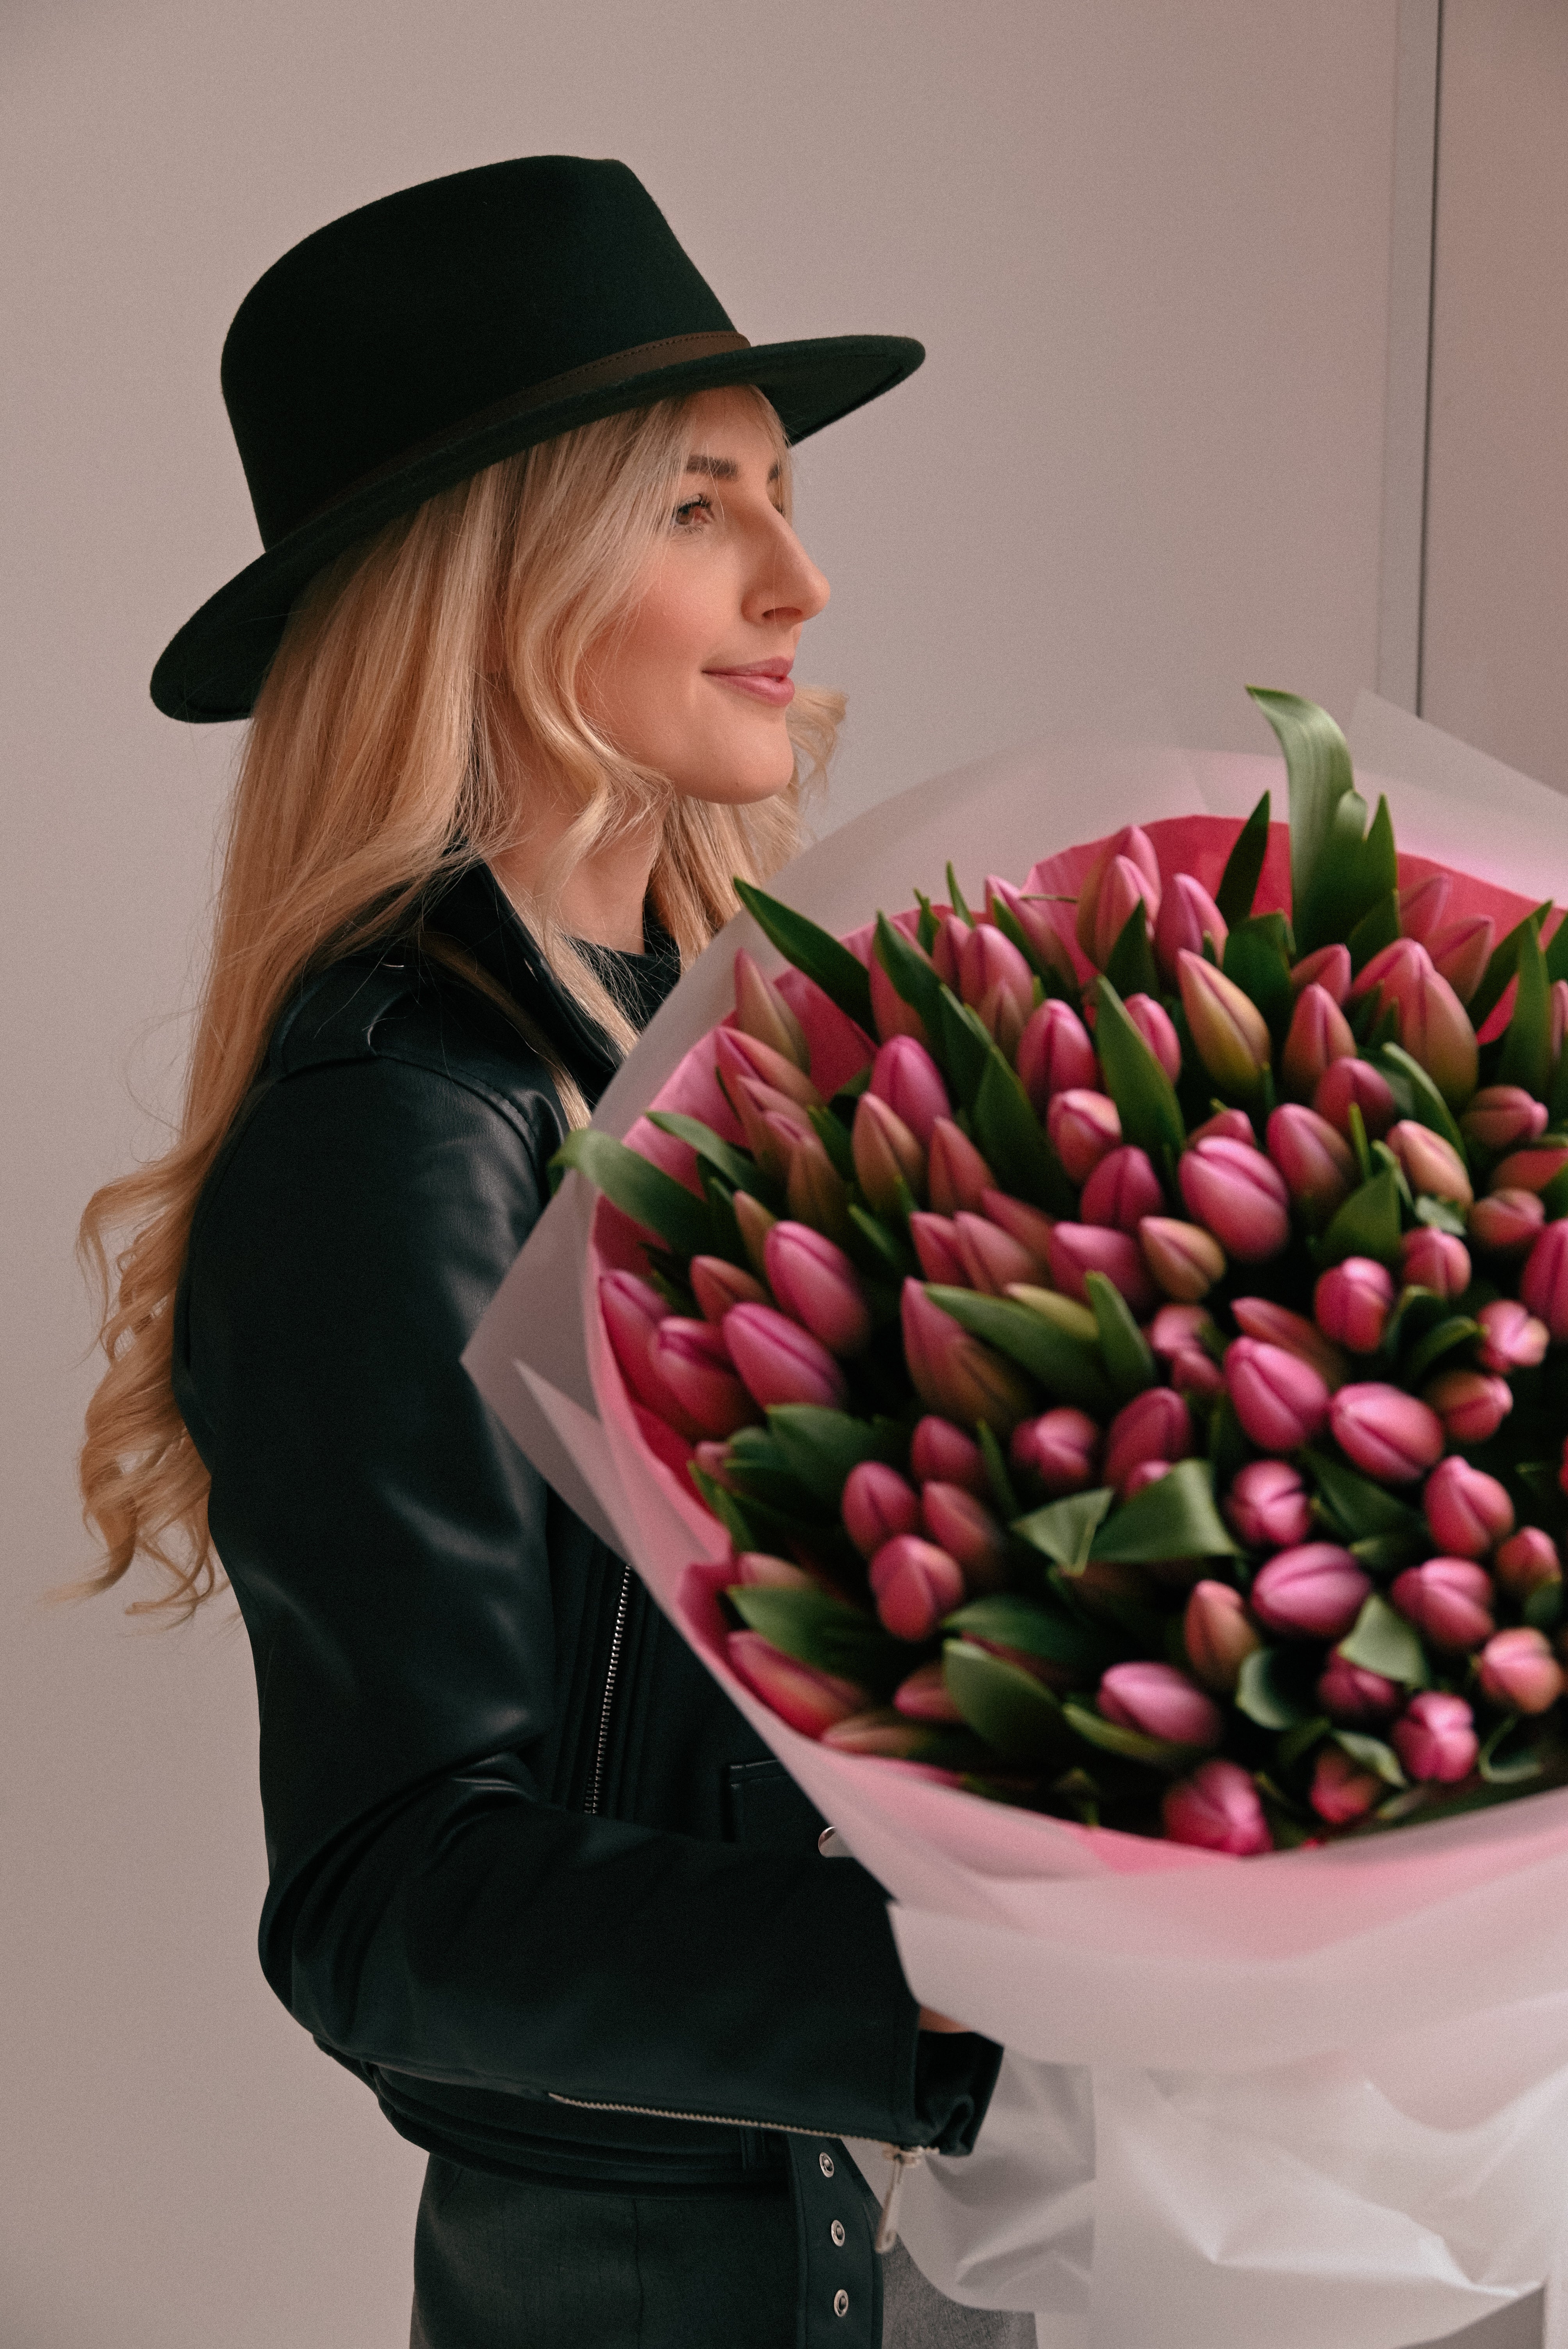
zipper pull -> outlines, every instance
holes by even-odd
[[[881,2149],[894,2167],[882,2209],[874,2246],[876,2253],[885,2254],[892,2249],[898,2239],[895,2211],[905,2175],[910,2168],[923,2160],[928,2147],[907,2147],[885,2145]]]

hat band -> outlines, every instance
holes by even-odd
[[[670,367],[750,348],[749,338],[734,331],[710,331],[667,336],[626,348],[537,383],[442,428],[438,432],[403,450],[384,463],[363,473],[289,524],[289,532],[314,522],[351,498],[428,456],[497,424],[529,413],[580,393],[612,388]]]

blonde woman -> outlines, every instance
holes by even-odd
[[[789,524],[789,443],[889,388],[920,362],[918,345],[882,337],[748,346],[623,165],[540,157],[460,174],[378,202],[305,239],[252,289],[227,339],[223,386],[267,551],[195,615],[158,663],[153,698],[184,721],[250,717],[181,1132],[167,1157],[98,1195],[84,1224],[100,1268],[119,1237],[82,1480],[111,1585],[141,1552],[170,1578],[153,1607],[185,1615],[227,1575],[255,1651],[270,1877],[260,1955],[276,1994],[431,2159],[416,2236],[413,2342],[428,2349],[786,2349],[786,2344],[1033,2340],[1029,2321],[970,2315],[871,2249],[875,2216],[841,2135],[966,2151],[995,2081],[997,2050],[921,2011],[903,1983],[881,1890],[860,1868],[817,1857],[819,1820],[627,1573],[517,1454],[460,1370],[461,1349],[542,1208],[550,1158],[691,957],[734,909],[732,875],[764,875],[791,853],[801,791],[829,754],[842,703],[789,678],[799,635],[829,593]]]

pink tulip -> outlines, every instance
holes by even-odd
[[[1126,1234],[1097,1226],[1062,1222],[1056,1225],[1049,1242],[1052,1281],[1064,1294],[1088,1304],[1087,1275],[1092,1271],[1103,1272],[1138,1316],[1151,1310],[1157,1299],[1138,1242]]]
[[[820,1138],[814,1133],[799,1137],[791,1150],[786,1180],[786,1200],[791,1218],[836,1242],[850,1236],[852,1226],[849,1213],[850,1188],[834,1166]]]
[[[830,1351],[810,1332],[771,1308],[748,1303],[733,1308],[723,1321],[723,1336],[737,1371],[751,1396],[760,1404],[808,1403],[842,1410],[849,1395],[843,1374]]]
[[[1023,954],[1002,932],[985,922],[974,927],[961,952],[959,966],[959,991],[963,1000],[976,1011],[985,1030],[1011,1059],[1033,1009],[1034,976]]]
[[[1178,953],[1186,949],[1202,957],[1206,937],[1212,944],[1215,957],[1222,962],[1229,929],[1212,896],[1191,874],[1179,872],[1165,885],[1155,932],[1155,950],[1161,972],[1169,984],[1175,984]]]
[[[998,1520],[982,1501],[960,1485],[932,1481],[923,1486],[919,1501],[924,1534],[959,1563],[972,1589],[987,1590],[1001,1586],[1006,1553],[1006,1537]]]
[[[1083,1184],[1103,1158],[1121,1142],[1120,1116],[1109,1095],[1076,1087],[1053,1096],[1047,1111],[1047,1133],[1067,1174],[1075,1184]]]
[[[915,1532],[921,1521],[919,1495],[891,1465],[873,1460],[858,1463],[846,1479],[841,1500],[841,1519],[857,1550],[868,1559],[895,1536]]]
[[[897,991],[874,951],[868,965],[873,1028],[880,1041],[886,1042],[900,1035],[910,1037],[928,1048],[931,1040],[920,1015]],[[913,940],[905,940],[917,953],[921,951]],[[921,960],[929,962],[930,957],[921,955]]]
[[[791,1056],[738,1028],[720,1028],[715,1031],[716,1064],[732,1100],[736,1081],[753,1081],[804,1108],[820,1105],[821,1097],[804,1069]]]
[[[1147,900],[1145,880],[1138,866],[1128,857],[1117,857],[1107,867],[1096,902],[1093,933],[1088,952],[1089,959],[1099,968],[1105,969],[1125,926],[1142,903],[1147,926],[1153,929],[1154,909]]]
[[[950,1104],[945,1083],[930,1053],[912,1037],[898,1034],[878,1048],[868,1091],[885,1102],[924,1148],[929,1149],[936,1120],[948,1117]]]
[[[1167,1077],[1174,1083],[1180,1077],[1181,1066],[1181,1049],[1174,1025],[1161,1003],[1141,991],[1127,998],[1124,1007],[1129,1018]]]
[[[1333,1436],[1355,1465],[1372,1477],[1397,1484],[1413,1481],[1433,1466],[1441,1455],[1444,1443],[1441,1423],[1429,1406],[1394,1386],[1377,1381],[1344,1385],[1333,1398],[1329,1416]]]
[[[1554,1076],[1559,1067],[1564,1044],[1568,1040],[1568,981],[1560,979],[1553,982],[1550,990],[1550,1056],[1552,1071]]]
[[[1134,1145],[1123,1145],[1108,1153],[1093,1169],[1083,1187],[1079,1206],[1082,1221],[1136,1234],[1143,1218],[1156,1215],[1163,1204],[1161,1186],[1147,1154]]]
[[[1548,1225],[1532,1246],[1520,1281],[1520,1299],[1546,1327],[1553,1342],[1568,1340],[1568,1217],[1560,1217]]]
[[[1043,1268],[1048,1264],[1048,1241],[1055,1219],[998,1190],[989,1189],[981,1194],[981,1211],[989,1221],[1023,1248],[1033,1261]]]
[[[1499,1481],[1454,1454],[1442,1459],[1428,1479],[1422,1495],[1422,1507],[1435,1541],[1444,1553],[1471,1559],[1482,1557],[1514,1529],[1515,1512],[1508,1492]]]
[[[727,1340],[733,1313],[771,1314],[771,1309],[752,1304],[732,1309],[721,1329],[705,1321],[670,1316],[661,1323],[652,1340],[651,1361],[679,1409],[682,1432],[716,1439],[727,1437],[744,1425],[755,1423],[760,1417],[752,1396],[738,1377]]]
[[[1231,1108],[1220,1110],[1188,1133],[1188,1146],[1194,1146],[1206,1140],[1222,1139],[1233,1142],[1253,1149],[1257,1147],[1251,1119],[1243,1110]]]
[[[1398,1113],[1392,1091],[1380,1072],[1360,1059],[1346,1058],[1335,1061],[1319,1080],[1312,1097],[1312,1105],[1336,1130],[1348,1136],[1351,1132],[1350,1109],[1358,1108],[1367,1137],[1373,1141],[1385,1135]]]
[[[831,1751],[908,1761],[924,1744],[926,1733],[912,1721],[899,1718],[886,1707],[876,1707],[829,1727],[822,1734],[821,1744]]]
[[[769,1048],[808,1074],[810,1070],[810,1048],[803,1027],[780,993],[746,950],[737,949],[734,963],[736,992],[735,1027]]]
[[[758,1632],[738,1630],[727,1634],[727,1659],[738,1678],[790,1726],[807,1737],[819,1738],[828,1727],[866,1709],[872,1702],[869,1692],[853,1682],[817,1670],[786,1655]]]
[[[1538,1195],[1526,1189],[1499,1189],[1472,1205],[1466,1218],[1470,1237],[1481,1251],[1499,1256],[1520,1256],[1532,1248],[1545,1226],[1545,1205]]]
[[[1500,1544],[1493,1556],[1493,1570],[1499,1585],[1517,1602],[1523,1603],[1538,1589],[1562,1581],[1561,1562],[1555,1543],[1542,1529],[1531,1526],[1521,1528]]]
[[[1224,1390],[1223,1373],[1212,1356],[1200,1348],[1182,1349],[1172,1358],[1169,1366],[1169,1381],[1181,1395],[1212,1398]]]
[[[1377,1672],[1353,1663],[1338,1653],[1332,1654],[1316,1684],[1316,1698],[1325,1713],[1343,1727],[1367,1727],[1387,1720],[1398,1710],[1401,1693],[1396,1682]]]
[[[1512,1408],[1512,1392],[1505,1377],[1468,1369],[1442,1372],[1423,1390],[1423,1400],[1438,1413],[1449,1441],[1461,1444],[1480,1444],[1489,1440]]]
[[[1379,1346],[1395,1298],[1394,1281],[1385,1267],[1371,1258],[1354,1257],[1345,1260],[1318,1278],[1314,1293],[1314,1309],[1317,1325],[1326,1338],[1354,1352],[1371,1353]]]
[[[1122,1499],[1130,1499],[1147,1485],[1160,1481],[1169,1473],[1173,1463],[1156,1458],[1140,1461],[1130,1469],[1119,1488]],[[1179,1574],[1184,1569],[1185,1561],[1172,1561],[1171,1565]],[[1164,1573],[1163,1567],[1150,1570]]]
[[[1013,1466],[1026,1477],[1033,1477],[1052,1499],[1087,1488],[1098,1480],[1100,1433],[1094,1421],[1077,1408],[1061,1406],[1020,1424],[1014,1432],[1008,1454]]]
[[[769,1298],[761,1283],[748,1272],[724,1259],[706,1256],[693,1258],[687,1268],[687,1276],[701,1313],[706,1319],[717,1325],[733,1305],[743,1302],[767,1303]]]
[[[1386,1790],[1377,1776],[1337,1746],[1325,1744],[1315,1756],[1314,1776],[1307,1798],[1312,1807],[1329,1826],[1346,1826],[1366,1816],[1382,1797]]]
[[[1154,1661],[1130,1661],[1112,1666],[1102,1676],[1096,1700],[1099,1712],[1110,1722],[1171,1744],[1206,1747],[1219,1744],[1224,1729],[1219,1707],[1185,1674],[1169,1664]]]
[[[1475,1316],[1482,1333],[1478,1350],[1480,1363],[1488,1371],[1503,1374],[1516,1369],[1534,1367],[1543,1361],[1552,1339],[1547,1324],[1534,1316],[1525,1305],[1514,1299],[1500,1299],[1480,1307]]]
[[[1346,1358],[1313,1321],[1270,1299],[1253,1297],[1233,1298],[1231,1312],[1245,1336],[1294,1353],[1317,1371],[1331,1391],[1343,1382],[1347,1371]]]
[[[1310,1101],[1322,1077],[1336,1061],[1355,1056],[1355,1040],[1347,1020],[1328,991],[1320,985],[1308,985],[1298,995],[1281,1055],[1281,1074],[1284,1090],[1300,1101]]]
[[[1470,1255],[1458,1237],[1423,1225],[1406,1234],[1401,1242],[1401,1273],[1406,1285],[1426,1288],[1446,1300],[1461,1296],[1470,1285],[1472,1271]]]
[[[1391,1734],[1396,1752],[1408,1776],[1417,1781],[1455,1784],[1470,1775],[1480,1750],[1470,1707],[1461,1698],[1440,1692],[1424,1692],[1411,1698],[1404,1716],[1395,1723]]]
[[[932,1301],[919,1283],[910,1278],[903,1285],[901,1306],[904,1353],[913,1385],[928,1409],[970,1425],[982,1421],[1005,1439],[1028,1409],[1028,1389],[1018,1372],[1003,1357],[970,1335]]]
[[[1200,1141],[1183,1152],[1177,1169],[1182,1197],[1191,1216],[1212,1232],[1233,1259],[1246,1263],[1263,1262],[1279,1253],[1288,1242],[1290,1232],[1287,1189],[1284,1177],[1264,1153],[1239,1141],[1212,1136]]]
[[[1056,923],[1052,905],[995,876],[988,876],[985,886],[987,918],[995,923],[997,905],[1005,906],[1024,935],[1034,956],[1067,987],[1076,988],[1078,982],[1071,955]]]
[[[913,1535],[901,1535],[889,1541],[870,1561],[869,1578],[879,1618],[893,1637],[917,1642],[931,1637],[943,1619],[965,1601],[965,1581],[957,1562],[935,1545]]]
[[[1463,1106],[1476,1088],[1478,1060],[1476,1037],[1458,993],[1434,965],[1426,948],[1412,939],[1401,939],[1373,957],[1352,986],[1351,999],[1376,990],[1381,1009],[1397,1009],[1402,1045],[1423,1067],[1452,1106]]]
[[[1016,1055],[1016,1072],[1038,1116],[1046,1116],[1052,1097],[1064,1091],[1098,1088],[1099,1079],[1099,1064],[1086,1028],[1069,1004],[1053,997],[1043,1002],[1030,1016],[1020,1037]]]
[[[1335,1641],[1347,1635],[1373,1586],[1348,1550],[1327,1541],[1315,1541],[1278,1553],[1260,1569],[1250,1592],[1251,1610],[1266,1627],[1279,1632]]]
[[[981,1449],[975,1439],[944,1417],[931,1415],[918,1421],[911,1440],[910,1473],[920,1485],[932,1481],[956,1484],[981,1498],[988,1497],[992,1487]]]
[[[1218,1241],[1199,1225],[1155,1215],[1145,1215],[1136,1226],[1146,1267],[1159,1289],[1168,1297],[1191,1303],[1202,1299],[1224,1274],[1227,1261]]]
[[[1468,1207],[1474,1196],[1468,1171],[1459,1154],[1443,1137],[1412,1120],[1400,1120],[1389,1131],[1386,1140],[1398,1159],[1412,1192],[1418,1195],[1430,1195]]]
[[[1314,1524],[1310,1502],[1299,1473],[1284,1460],[1267,1459],[1248,1464],[1236,1473],[1224,1503],[1224,1515],[1238,1540],[1248,1549],[1281,1550],[1305,1544]]]
[[[847,1357],[860,1353],[870,1341],[872,1326],[871,1311],[861,1282],[846,1255],[830,1238],[802,1224],[786,1220],[776,1223],[766,1237],[765,1259],[768,1279],[779,1306],[813,1335],[833,1356]]]
[[[970,935],[970,926],[955,915],[950,914],[942,917],[931,957],[941,979],[953,991],[957,992],[959,967],[963,947]]]
[[[1436,1557],[1395,1577],[1389,1594],[1395,1606],[1439,1651],[1464,1654],[1480,1645],[1496,1630],[1492,1611],[1494,1593],[1491,1577],[1478,1565],[1464,1557]]]
[[[1273,1840],[1255,1786],[1247,1774],[1238,1765],[1220,1757],[1202,1764],[1190,1777],[1171,1785],[1162,1798],[1161,1812],[1166,1836],[1171,1840],[1237,1856],[1249,1856],[1273,1849]]]
[[[1242,1101],[1253,1099],[1271,1061],[1272,1047],[1267,1026],[1257,1008],[1237,984],[1200,956],[1183,948],[1176,957],[1178,981],[1190,1033],[1199,1059],[1222,1093]]]
[[[1488,1153],[1499,1154],[1532,1143],[1544,1131],[1548,1122],[1548,1109],[1522,1088],[1510,1083],[1487,1086],[1474,1094],[1459,1123],[1466,1139]]]
[[[1545,1638],[1535,1629],[1522,1627],[1502,1630],[1489,1640],[1478,1659],[1478,1676],[1483,1692],[1493,1702],[1527,1715],[1545,1713],[1564,1693],[1564,1675]]]
[[[1426,944],[1442,924],[1452,888],[1449,874],[1438,871],[1403,887],[1399,893],[1399,926],[1402,936]]]
[[[963,1208],[979,1211],[985,1192],[995,1187],[995,1179],[986,1162],[957,1125],[945,1117],[940,1117],[932,1130],[927,1164],[927,1184],[932,1208],[949,1216]]]
[[[1261,1450],[1280,1453],[1291,1452],[1312,1441],[1322,1429],[1330,1409],[1330,1391],[1319,1372],[1297,1354],[1264,1342],[1243,1337],[1228,1347],[1223,1366],[1227,1389],[1243,1431]]]
[[[917,1200],[924,1195],[926,1174],[925,1152],[912,1131],[879,1097],[866,1092],[857,1104],[851,1129],[851,1148],[857,1181],[872,1206],[882,1215],[896,1214],[903,1185]]]
[[[660,1415],[668,1415],[675,1401],[651,1359],[652,1341],[661,1322],[669,1317],[669,1309],[653,1288],[631,1273],[619,1271],[600,1275],[598,1292],[607,1335],[624,1379],[638,1401]]]
[[[1037,1256],[986,1216],[962,1210],[952,1222],[966,1284],[980,1291],[1001,1297],[1015,1284],[1038,1282],[1045,1273],[1047,1255]]]
[[[1266,1137],[1268,1154],[1283,1174],[1293,1201],[1316,1219],[1326,1220],[1357,1182],[1357,1167],[1352,1150],[1336,1130],[1313,1110],[1295,1103],[1276,1108],[1268,1120]]]
[[[1108,1430],[1102,1475],[1106,1483],[1120,1490],[1132,1470],[1142,1462],[1156,1461],[1168,1464],[1188,1456],[1193,1447],[1192,1420],[1185,1402],[1169,1387],[1154,1386],[1139,1394],[1114,1416]]]
[[[1080,885],[1077,911],[1077,937],[1082,952],[1100,968],[1140,896],[1143,900],[1150,930],[1157,925],[1161,903],[1161,884],[1157,857],[1149,838],[1139,827],[1126,827],[1109,841],[1088,867]]]
[[[1342,1005],[1349,993],[1352,978],[1352,964],[1348,949],[1343,943],[1333,943],[1305,957],[1293,967],[1290,975],[1293,990],[1298,995],[1309,986],[1320,986],[1336,1005]]]
[[[1161,1360],[1170,1360],[1181,1352],[1202,1345],[1217,1336],[1217,1327],[1211,1313],[1196,1302],[1179,1302],[1160,1307],[1146,1333],[1152,1350]]]
[[[944,1665],[940,1658],[919,1667],[900,1684],[893,1696],[892,1704],[899,1713],[915,1722],[956,1724],[964,1718],[946,1686]]]
[[[1535,1193],[1542,1192],[1568,1165],[1568,1145],[1553,1144],[1513,1151],[1492,1169],[1489,1186],[1494,1194],[1507,1187]]]
[[[726,1090],[744,1132],[747,1144],[761,1169],[777,1181],[784,1180],[796,1142],[812,1131],[807,1112],[795,1101],[754,1079],[732,1074],[726,1079]]]
[[[972,1285],[959,1245],[954,1220],[927,1212],[916,1212],[908,1218],[909,1236],[922,1270],[928,1282],[958,1287]]]
[[[1233,1692],[1243,1661],[1262,1644],[1258,1634],[1247,1615],[1241,1594],[1232,1587],[1211,1579],[1199,1580],[1190,1594],[1183,1617],[1183,1643],[1196,1678],[1218,1694]]]
[[[769,1554],[751,1552],[739,1554],[735,1559],[734,1582],[744,1587],[801,1588],[820,1588],[823,1587],[820,1578],[789,1561]]]
[[[694,1455],[692,1444],[664,1416],[634,1401],[631,1405],[634,1419],[645,1444],[663,1464],[679,1477],[684,1491],[689,1484],[688,1466]]]
[[[1490,917],[1471,916],[1450,924],[1434,935],[1429,943],[1435,969],[1450,987],[1460,1002],[1468,1005],[1479,987],[1492,956],[1496,930]]]

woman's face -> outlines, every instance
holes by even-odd
[[[829,601],[829,584],[808,557],[783,513],[776,446],[746,393],[725,389],[702,394],[692,403],[686,471],[661,542],[644,570],[627,618],[590,664],[583,700],[591,717],[626,757],[666,777],[682,796],[737,805],[772,796],[789,783],[795,761],[785,721],[794,689],[789,677],[802,626]]]

